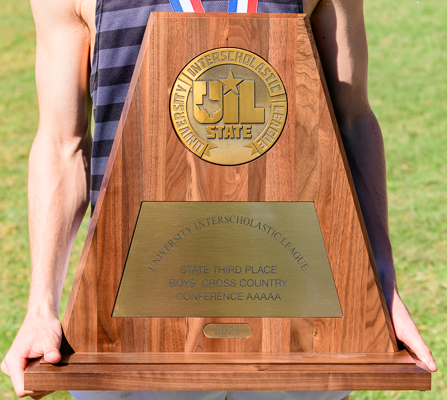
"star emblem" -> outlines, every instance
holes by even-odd
[[[227,79],[219,79],[220,82],[225,85],[224,91],[224,95],[225,94],[231,90],[233,90],[237,95],[238,93],[237,85],[241,82],[244,80],[242,79],[235,79],[231,70],[230,72]]]

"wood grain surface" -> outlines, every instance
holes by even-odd
[[[173,353],[82,353],[64,354],[59,364],[68,364],[72,365],[79,364],[172,364],[251,364],[362,364],[390,364],[401,365],[410,364],[415,365],[415,362],[405,349],[395,353],[378,353],[326,354],[292,353],[184,353],[177,352]],[[42,358],[39,364],[48,364]]]
[[[64,332],[69,343],[75,352],[253,352],[284,353],[301,351],[317,353],[389,352],[397,349],[387,313],[351,180],[310,29],[302,15],[258,15],[254,17],[209,14],[205,16],[172,15],[160,13],[151,17],[115,141],[81,263],[64,320]],[[247,340],[206,339],[201,331],[204,324],[212,322],[245,322],[242,318],[225,319],[177,318],[110,318],[139,210],[142,201],[314,201],[344,318],[281,319],[277,318],[248,319],[255,333]],[[210,49],[224,46],[232,46],[248,49],[268,60],[282,77],[289,99],[288,121],[281,137],[269,152],[251,163],[231,167],[214,165],[203,161],[187,150],[177,138],[172,128],[168,110],[170,90],[180,70],[196,55]],[[208,36],[199,32],[220,32]]]
[[[133,368],[121,370],[113,364],[96,364],[81,371],[78,364],[68,363],[75,388],[86,388],[90,379],[107,388],[117,388],[120,382],[126,381],[126,389],[175,390],[217,390],[221,389],[262,390],[314,390],[369,389],[429,389],[430,374],[411,363],[355,363],[353,354],[395,353],[397,347],[349,170],[310,27],[303,15],[261,14],[256,15],[152,13],[150,19],[93,217],[63,323],[63,329],[67,342],[76,353],[136,353]],[[111,318],[112,311],[139,210],[141,201],[314,201],[344,318]],[[288,119],[283,133],[271,150],[251,163],[232,167],[215,165],[202,161],[183,146],[173,130],[169,117],[169,97],[174,80],[188,62],[203,51],[223,46],[247,49],[267,59],[284,81],[289,103]],[[177,362],[152,365],[137,362],[142,353],[191,353],[270,354],[275,355],[304,353],[317,355],[350,354],[352,364],[319,364],[314,367],[297,363],[268,363],[268,367],[258,360],[256,365],[233,362],[228,370],[223,364],[204,371],[196,366]],[[252,326],[253,334],[249,339],[208,339],[202,333],[203,325],[213,322],[237,323],[246,322]],[[56,390],[60,386],[49,386],[41,373],[56,367],[40,364],[29,369],[26,380],[36,390],[42,388]],[[222,382],[228,377],[228,386]]]
[[[387,358],[376,359],[371,355],[358,355],[365,357],[365,363],[358,363],[357,358],[351,355],[344,361],[341,356],[318,357],[317,363],[296,363],[289,357],[289,362],[261,363],[260,354],[248,354],[234,363],[227,354],[215,353],[208,364],[200,353],[192,353],[183,355],[168,353],[161,354],[154,353],[154,362],[128,364],[132,357],[131,353],[118,360],[119,354],[115,353],[109,360],[107,355],[81,355],[82,363],[71,362],[55,365],[40,363],[36,360],[28,369],[27,384],[38,390],[63,390],[68,388],[76,390],[124,390],[186,390],[367,390],[430,390],[430,372],[412,363],[403,362],[389,363]],[[338,357],[340,362],[333,362]]]

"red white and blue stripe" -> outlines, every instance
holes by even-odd
[[[257,8],[258,0],[229,0],[228,7],[228,12],[231,13],[255,13],[257,12]]]
[[[204,12],[204,9],[201,0],[170,0],[170,3],[172,7],[174,12],[193,12],[197,13]]]
[[[256,13],[257,11],[258,0],[229,0],[227,12],[232,13]],[[174,12],[204,12],[204,9],[201,0],[170,0],[170,3]]]

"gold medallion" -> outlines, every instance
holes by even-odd
[[[170,100],[170,115],[173,126],[182,143],[197,156],[211,163],[223,165],[237,165],[252,161],[268,151],[275,143],[283,130],[287,114],[287,96],[281,79],[272,66],[264,59],[249,51],[236,48],[218,48],[204,53],[196,57],[184,67],[174,83]]]

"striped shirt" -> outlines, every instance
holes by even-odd
[[[91,95],[93,101],[95,125],[93,142],[91,180],[91,203],[93,212],[97,199],[125,100],[149,16],[151,12],[169,12],[173,11],[169,0],[97,0],[95,21],[97,33],[96,34],[90,81]],[[257,0],[257,13],[303,13],[302,0]],[[226,12],[233,7],[234,0],[202,0],[204,12]]]

